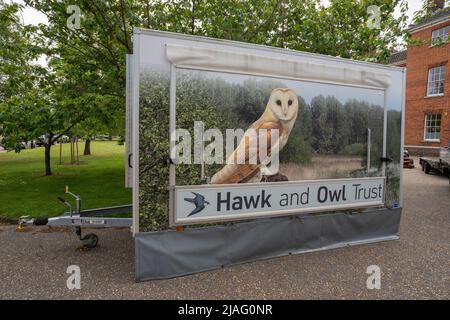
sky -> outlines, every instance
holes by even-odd
[[[27,24],[31,24],[36,25],[40,23],[47,23],[47,20],[45,15],[34,9],[29,7],[26,7],[22,12],[22,18],[24,23]],[[24,0],[10,0],[10,2],[15,3],[24,4]]]
[[[46,19],[45,15],[31,8],[27,8],[22,12],[23,19],[26,24],[31,24],[46,23],[47,19]],[[408,16],[410,22],[412,18],[415,11],[419,10],[421,8],[422,0],[407,0],[409,9],[408,12]],[[11,2],[22,3],[23,5],[23,0],[10,0]],[[329,0],[322,0],[322,1],[326,6],[329,2]],[[398,11],[397,14],[399,14]]]

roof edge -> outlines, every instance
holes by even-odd
[[[450,21],[450,7],[449,7],[447,8],[446,8],[441,11],[437,12],[437,16],[433,17],[433,16],[429,18],[429,19],[422,22],[414,25],[410,25],[407,30],[412,33],[417,32],[424,29],[432,26],[435,25],[449,21]]]

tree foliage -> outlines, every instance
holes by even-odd
[[[92,132],[107,125],[117,127],[117,119],[124,119],[123,109],[124,93],[122,82],[112,81],[111,74],[107,75],[106,63],[103,70],[95,63],[105,60],[93,58],[89,59],[79,53],[84,51],[78,47],[72,47],[66,42],[58,38],[55,25],[24,26],[19,18],[20,6],[1,2],[0,12],[2,19],[1,38],[0,80],[1,84],[0,94],[2,98],[0,108],[0,133],[4,147],[20,152],[23,142],[37,140],[45,145],[45,174],[50,176],[50,147],[63,135],[68,134],[75,130]],[[35,60],[44,55],[47,59],[48,66],[39,65]],[[55,0],[55,5],[63,5]]]
[[[383,61],[404,31],[406,2],[398,0],[332,0],[327,8],[318,0],[253,0],[249,1],[233,0],[156,0],[152,1],[124,0],[97,1],[83,0],[76,1],[82,13],[81,29],[70,29],[67,24],[68,17],[67,6],[70,1],[50,0],[26,0],[26,3],[47,15],[49,25],[40,25],[40,31],[48,41],[53,53],[66,60],[93,89],[102,94],[116,95],[123,98],[124,94],[125,68],[125,53],[132,53],[132,27],[139,27],[275,46],[362,60]],[[370,17],[367,8],[373,4],[380,8],[380,28],[371,28],[367,23]],[[401,13],[398,18],[393,17],[395,8],[399,8]]]
[[[19,12],[23,7],[14,3],[10,4],[4,0],[0,0],[0,19],[1,23],[0,28],[0,101],[3,102],[13,96],[22,94],[34,86],[37,79],[41,75],[44,70],[38,65],[30,63],[40,55],[40,49],[33,41],[33,27],[23,25],[20,19]]]

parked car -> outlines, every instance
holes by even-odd
[[[35,145],[38,146],[44,146],[44,142],[45,144],[48,140],[48,139],[47,135],[43,135],[38,138],[40,139],[35,140]],[[66,135],[62,135],[56,142],[59,143],[66,143],[70,142],[70,137]],[[54,143],[52,144],[55,144],[55,141]]]
[[[47,135],[43,135],[38,138],[40,139],[36,139],[35,144],[36,146],[40,147],[44,146],[44,143],[46,143],[48,138]]]
[[[403,158],[403,168],[410,168],[410,169],[415,167],[414,162],[415,161],[411,158],[410,157],[408,150],[405,149],[404,151]]]
[[[67,135],[63,135],[56,141],[59,143],[66,143],[70,142],[70,137],[66,136]]]

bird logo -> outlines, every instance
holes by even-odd
[[[202,211],[205,207],[205,206],[211,204],[207,201],[206,201],[204,196],[198,193],[194,192],[191,193],[195,195],[195,197],[193,198],[184,198],[185,201],[192,203],[195,205],[195,209],[188,215],[188,217],[198,213]]]

